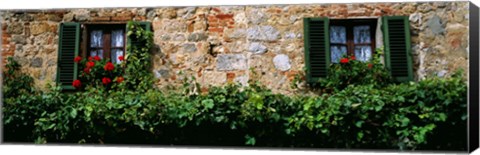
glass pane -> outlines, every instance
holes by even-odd
[[[101,30],[96,30],[91,32],[90,43],[90,47],[102,47],[102,34],[103,34]]]
[[[371,43],[370,30],[370,26],[366,25],[362,25],[364,26],[355,26],[354,29],[354,42],[355,44],[360,43]]]
[[[336,46],[332,45],[331,48],[331,62],[334,63],[339,63],[340,58],[342,58],[342,56],[347,54],[347,50],[346,46]]]
[[[111,59],[112,63],[115,63],[120,64],[121,62],[118,57],[121,56],[123,56],[123,50],[118,49],[114,49],[112,50]]]
[[[124,43],[124,35],[123,30],[115,30],[113,31],[112,32],[112,47],[123,47]]]
[[[90,56],[93,57],[97,55],[97,51],[96,50],[92,50],[91,52],[90,50]]]
[[[100,50],[97,50],[97,54],[102,60],[103,58],[103,54],[104,56],[103,52],[104,53],[102,49],[98,49]]]
[[[92,57],[99,56],[102,60],[103,58],[103,50],[101,49],[97,49],[99,50],[94,50],[90,51],[90,56]]]
[[[364,61],[362,62],[369,61],[371,59],[372,55],[372,53],[371,46],[355,46],[355,56],[357,60]]]
[[[333,43],[341,43],[345,44],[346,42],[346,27],[342,26],[331,26],[330,29],[330,42]]]

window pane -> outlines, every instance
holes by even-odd
[[[346,27],[342,26],[331,26],[330,29],[330,42],[333,43],[341,43],[345,44],[346,42]]]
[[[369,61],[371,59],[372,55],[372,53],[371,46],[355,46],[355,56],[357,60],[364,61],[362,62]]]
[[[96,50],[92,50],[91,52],[90,50],[90,56],[93,57],[97,55],[97,51]]]
[[[102,60],[103,58],[103,50],[101,49],[97,50],[94,50],[90,51],[90,56],[92,57],[99,56]]]
[[[366,25],[362,25],[364,26],[355,26],[354,29],[354,42],[355,44],[360,43],[371,43],[370,30],[370,26]]]
[[[94,30],[96,31],[92,31],[90,37],[91,35],[90,40],[90,47],[102,47],[102,36],[103,32],[100,30]]]
[[[347,50],[346,46],[333,46],[332,44],[331,49],[331,62],[335,63],[339,63],[340,58],[342,58],[342,56],[347,54]]]
[[[124,35],[123,30],[115,30],[113,31],[112,32],[112,47],[123,47],[124,43]]]
[[[97,49],[97,54],[102,60],[103,58],[103,54],[104,56],[103,52],[104,53],[102,49],[98,50]]]
[[[118,57],[121,56],[123,56],[123,50],[117,49],[113,49],[111,55],[111,59],[112,63],[115,63],[120,64],[121,62]]]

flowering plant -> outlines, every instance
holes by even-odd
[[[329,69],[327,77],[319,81],[319,85],[324,88],[336,90],[341,90],[345,88],[349,85],[357,85],[372,84],[377,86],[381,86],[391,82],[391,78],[388,73],[384,66],[381,62],[382,49],[377,49],[375,54],[370,60],[366,61],[357,60],[354,55],[345,55],[340,59],[339,63],[332,63],[329,67]]]
[[[115,85],[121,84],[124,79],[122,77],[124,68],[123,67],[125,62],[123,56],[120,56],[119,59],[121,63],[117,64],[110,62],[110,59],[103,59],[98,56],[83,58],[78,56],[73,60],[78,64],[80,72],[79,74],[79,78],[71,84],[77,89],[81,89],[87,86],[102,86],[107,88],[111,88]],[[118,83],[112,83],[112,79],[117,79],[116,82]]]

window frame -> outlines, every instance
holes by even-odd
[[[329,31],[331,26],[342,26],[346,27],[346,44],[338,43],[331,43],[330,41],[330,46],[332,46],[343,45],[347,47],[347,55],[354,55],[355,53],[355,47],[356,45],[365,46],[369,46],[371,47],[372,55],[376,54],[376,32],[378,19],[365,19],[361,18],[363,19],[330,19],[329,29]],[[356,44],[354,43],[354,39],[353,30],[355,26],[360,26],[362,25],[366,25],[370,26],[370,29],[371,43]],[[332,59],[331,62],[333,62]]]
[[[81,36],[81,56],[86,58],[90,56],[90,52],[89,52],[91,48],[90,45],[90,32],[93,30],[97,30],[101,29],[104,33],[105,31],[103,30],[108,30],[109,32],[108,34],[102,33],[103,37],[108,36],[107,39],[103,39],[103,45],[104,43],[103,51],[104,49],[103,58],[107,58],[111,59],[111,34],[112,30],[119,29],[125,30],[124,31],[124,41],[123,46],[121,49],[123,50],[123,55],[127,54],[126,53],[127,47],[127,26],[126,28],[127,23],[125,22],[89,22],[87,23],[82,23],[81,28],[82,35]]]

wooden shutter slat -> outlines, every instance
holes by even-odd
[[[321,78],[327,77],[327,72],[330,61],[329,30],[329,18],[304,18],[304,29],[305,59],[305,63],[307,75],[307,81],[310,83],[314,83],[316,82]]]
[[[59,41],[58,52],[57,79],[57,83],[61,84],[62,90],[72,90],[76,89],[72,86],[72,82],[77,79],[78,65],[77,63],[74,63],[74,57],[78,55],[79,51],[80,35],[80,23],[75,23],[69,22],[67,23],[61,23],[59,27]]]
[[[390,74],[395,80],[400,82],[405,81],[409,81],[413,80],[413,73],[411,52],[411,48],[410,29],[408,17],[404,16],[388,16],[382,18],[383,22],[382,29],[384,34],[385,52],[385,60],[386,66]]]

